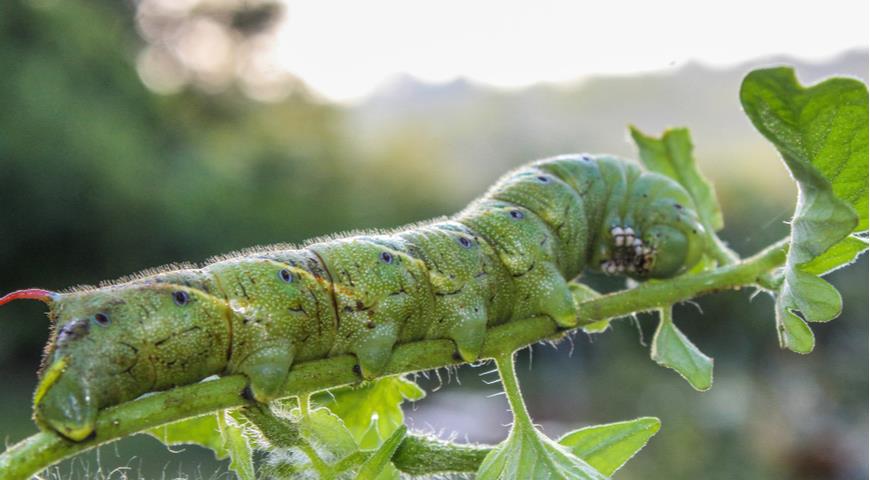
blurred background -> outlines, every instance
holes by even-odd
[[[395,226],[459,210],[508,169],[541,156],[582,151],[636,155],[625,134],[628,123],[656,135],[668,126],[690,126],[703,169],[716,185],[727,223],[723,237],[745,256],[786,235],[796,192],[774,149],[755,132],[740,109],[737,95],[742,75],[759,65],[792,64],[805,84],[835,74],[868,78],[868,7],[866,2],[835,2],[805,10],[790,2],[738,2],[702,7],[665,2],[652,8],[617,4],[598,12],[548,1],[532,11],[488,2],[470,7],[454,1],[418,9],[384,1],[362,4],[212,0],[73,1],[11,0],[0,3],[0,292],[34,286],[55,289],[98,282],[174,261],[196,261],[250,245],[289,242],[351,229]],[[829,325],[814,325],[818,345],[813,355],[800,356],[777,348],[771,298],[746,291],[715,294],[676,310],[678,326],[706,353],[716,359],[714,389],[697,394],[677,375],[650,362],[647,345],[656,326],[653,318],[617,321],[605,335],[579,335],[555,349],[542,344],[520,354],[520,372],[532,415],[551,437],[585,425],[652,415],[663,419],[662,431],[616,478],[672,478],[867,479],[868,445],[868,266],[866,257],[830,278],[844,296],[843,316]],[[494,443],[507,434],[506,401],[469,366],[451,378],[418,378],[431,395],[407,409],[410,423],[419,430]],[[48,326],[40,303],[16,302],[0,311],[0,436],[8,445],[32,434],[31,397]],[[58,478],[226,478],[226,466],[195,446],[173,454],[150,438],[138,436],[65,463],[53,472]],[[600,289],[619,286],[592,275],[588,281]]]

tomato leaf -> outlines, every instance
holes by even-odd
[[[363,449],[372,449],[377,447],[405,422],[401,406],[405,400],[415,401],[422,399],[426,393],[413,382],[401,376],[393,376],[379,379],[359,387],[343,387],[332,391],[328,394],[319,395],[316,400],[342,419],[345,425]]]
[[[565,447],[548,438],[533,427],[519,423],[515,423],[508,438],[492,450],[482,462],[476,476],[477,480],[553,478],[585,480],[596,479],[606,479],[606,476],[572,453]]]
[[[630,131],[632,137],[638,147],[640,159],[649,170],[663,174],[677,181],[688,191],[703,224],[713,231],[719,231],[724,225],[723,217],[713,185],[702,175],[692,154],[693,147],[688,129],[682,128],[667,129],[660,139],[646,135],[632,125]]]
[[[153,436],[168,446],[191,444],[199,445],[212,450],[219,461],[230,457],[230,470],[234,471],[241,480],[251,480],[255,478],[251,449],[248,441],[243,432],[242,424],[234,412],[226,411],[220,411],[214,413],[191,418],[152,429],[145,432],[149,435]]]
[[[641,417],[633,420],[586,427],[570,432],[559,439],[559,443],[568,448],[576,456],[584,460],[597,470],[606,475],[611,475],[620,468],[647,444],[650,438],[656,434],[660,428],[661,424],[659,419],[652,417]]]
[[[808,273],[819,275],[824,275],[838,269],[855,261],[859,255],[868,249],[868,239],[855,236],[849,236],[827,250],[824,255],[815,258],[809,262],[802,266],[802,270]]]
[[[651,352],[651,358],[660,365],[673,369],[689,382],[692,387],[700,391],[706,391],[712,386],[713,376],[713,359],[702,353],[675,325],[672,320],[672,312],[671,307],[660,309],[660,320],[659,325],[652,341]]]
[[[573,454],[565,447],[550,439],[535,427],[524,404],[515,373],[514,355],[497,356],[495,361],[513,416],[513,423],[508,437],[488,453],[479,466],[476,478],[480,480],[506,480],[536,478],[551,478],[585,480],[599,480],[607,477]]]
[[[174,446],[186,444],[193,444],[203,446],[213,451],[218,460],[226,459],[229,454],[225,448],[221,435],[217,416],[222,412],[218,412],[191,418],[147,430],[145,433],[154,437],[167,446]]]
[[[226,410],[217,414],[217,419],[220,430],[220,434],[222,442],[222,448],[227,451],[230,459],[230,464],[229,469],[234,472],[240,480],[255,480],[256,478],[253,464],[252,451],[249,440],[244,433],[242,417],[235,411]]]
[[[840,314],[842,300],[837,290],[818,276],[850,263],[867,248],[867,244],[853,235],[868,230],[868,95],[866,86],[858,80],[842,78],[830,79],[808,88],[800,86],[791,68],[772,68],[753,71],[743,81],[740,96],[744,109],[754,125],[777,148],[798,186],[799,193],[795,214],[791,222],[791,241],[784,273],[784,280],[777,295],[776,320],[781,346],[800,353],[807,353],[813,349],[812,332],[803,322],[827,322]]]
[[[392,476],[390,471],[395,471],[391,464],[391,459],[394,454],[405,437],[407,429],[403,424],[394,431],[392,435],[387,439],[383,443],[362,465],[357,474],[357,480],[379,480],[383,478]]]

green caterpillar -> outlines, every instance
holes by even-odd
[[[34,397],[35,419],[42,426],[78,442],[92,434],[99,409],[151,392],[193,383],[212,375],[243,374],[248,378],[250,395],[261,403],[275,398],[295,362],[351,353],[358,359],[358,372],[364,380],[380,376],[395,344],[433,338],[452,339],[462,360],[473,361],[479,356],[488,326],[544,314],[566,329],[577,325],[575,306],[567,282],[587,267],[638,279],[671,277],[686,271],[699,261],[704,249],[704,233],[687,192],[673,180],[610,156],[568,155],[542,160],[511,172],[459,215],[382,234],[365,234],[314,241],[299,249],[283,246],[258,249],[215,260],[201,268],[186,268],[156,273],[97,288],[58,293],[36,289],[17,291],[0,299],[0,304],[23,297],[47,302],[55,328],[46,351],[40,382]]]

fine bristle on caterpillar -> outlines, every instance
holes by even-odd
[[[78,442],[92,434],[98,411],[150,392],[193,383],[212,375],[244,374],[254,399],[263,403],[275,399],[294,362],[345,354],[355,354],[363,379],[379,377],[396,344],[425,339],[451,339],[465,362],[478,359],[488,326],[543,314],[566,329],[577,325],[575,306],[567,281],[587,269],[639,279],[671,277],[683,273],[700,260],[704,247],[704,233],[687,192],[670,178],[641,170],[637,165],[609,156],[567,155],[541,160],[508,173],[485,194],[456,216],[385,233],[356,235],[317,241],[297,249],[284,246],[251,250],[204,265],[164,271],[97,288],[60,293],[36,289],[18,291],[0,299],[0,304],[25,297],[47,302],[54,326],[34,402],[37,423]]]

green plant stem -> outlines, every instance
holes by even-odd
[[[503,389],[508,400],[510,408],[513,414],[515,424],[512,428],[512,430],[519,427],[534,430],[534,427],[521,394],[521,392],[515,371],[514,356],[514,352],[508,352],[496,356],[494,360],[499,373]]]
[[[284,418],[277,418],[267,405],[251,405],[240,409],[241,414],[248,420],[255,425],[269,444],[277,447],[286,448],[297,446],[304,441],[302,438],[296,423]]]
[[[297,424],[291,418],[281,418],[275,415],[267,405],[244,406],[240,411],[242,415],[255,425],[267,442],[274,447],[283,448],[297,447],[308,457],[313,468],[318,472],[319,478],[332,478],[341,470],[332,468],[321,459],[312,445],[302,436]],[[306,417],[309,413],[309,395],[299,395],[300,414]]]
[[[708,249],[707,253],[715,259],[720,267],[737,263],[740,259],[736,252],[732,250],[715,234],[710,226],[705,224],[705,227],[707,231],[707,241]]]
[[[463,445],[449,443],[436,438],[410,434],[405,437],[392,458],[393,465],[401,471],[411,475],[426,475],[468,472],[475,472],[485,457],[492,450],[491,446],[467,444]]]
[[[679,277],[666,281],[643,284],[631,290],[612,293],[578,305],[578,317],[584,319],[600,320],[618,317],[637,312],[651,311],[701,295],[724,290],[742,288],[748,286],[758,286],[765,274],[785,263],[787,248],[787,241],[783,240],[769,247],[760,253],[744,261],[705,272]]]
[[[246,383],[244,376],[232,375],[147,396],[101,411],[97,422],[95,435],[81,442],[72,442],[53,432],[42,431],[12,446],[0,455],[0,472],[4,479],[26,479],[63,459],[98,446],[157,426],[223,409],[249,405],[243,394]],[[603,296],[578,304],[579,327],[601,320],[628,315],[635,312],[651,310],[716,291],[758,285],[758,278],[785,263],[787,241],[782,241],[743,261],[707,272],[661,282],[644,284],[636,288]],[[356,363],[354,356],[344,355],[294,365],[284,386],[284,396],[295,396],[358,382],[362,379],[354,370]],[[493,327],[488,331],[481,358],[494,358],[543,340],[558,339],[569,331],[559,329],[548,317],[534,317]],[[396,346],[384,375],[392,375],[456,365],[455,346],[451,340],[425,340]]]

